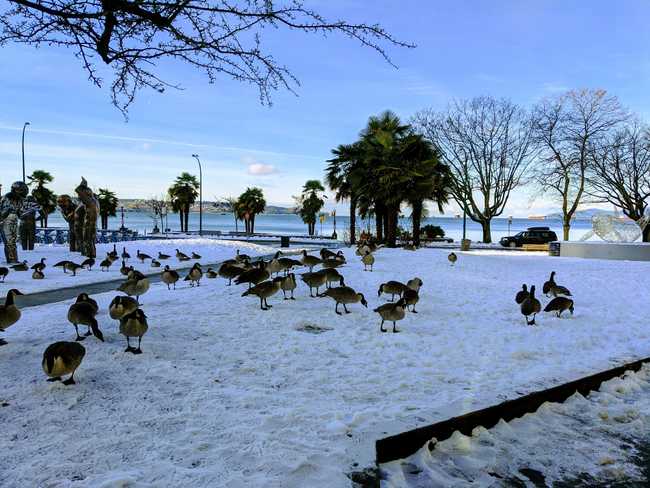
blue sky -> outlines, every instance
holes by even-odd
[[[166,63],[159,68],[165,80],[181,84],[184,91],[169,90],[162,95],[143,90],[130,111],[128,123],[111,104],[107,90],[91,85],[75,56],[65,49],[6,45],[0,49],[0,182],[5,186],[20,177],[20,130],[24,121],[31,121],[26,138],[27,170],[46,169],[55,176],[54,191],[70,192],[83,173],[93,187],[110,187],[121,197],[147,197],[163,193],[180,170],[198,173],[191,153],[200,153],[204,169],[204,198],[238,195],[246,186],[262,186],[270,203],[288,205],[306,179],[321,178],[331,147],[353,141],[369,115],[391,108],[405,119],[425,107],[443,108],[450,99],[486,94],[508,97],[526,106],[544,96],[571,88],[598,87],[617,95],[625,105],[650,121],[650,28],[650,3],[642,0],[604,1],[389,1],[334,0],[306,2],[326,15],[356,21],[379,22],[399,39],[418,44],[416,49],[387,48],[398,69],[391,67],[377,54],[344,37],[275,32],[268,38],[267,48],[299,78],[298,96],[284,92],[275,93],[272,107],[260,106],[256,88],[223,78],[211,86],[202,75],[179,63]],[[557,208],[554,202],[539,196],[531,201],[532,189],[519,190],[504,213],[521,216]]]

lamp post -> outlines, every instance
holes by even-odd
[[[26,182],[25,161],[25,130],[28,125],[30,125],[30,122],[25,122],[23,127],[22,136],[22,178],[23,182]]]
[[[514,217],[510,216],[508,218],[508,236],[512,235],[510,231],[513,218]]]
[[[203,211],[202,192],[202,169],[200,160],[198,154],[192,154],[192,156],[196,159],[199,166],[200,178],[200,192],[199,199],[200,197],[199,208],[200,213],[199,220],[199,235],[202,236],[202,215]]]

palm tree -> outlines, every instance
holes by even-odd
[[[358,195],[356,189],[359,185],[363,168],[363,144],[360,140],[352,144],[340,145],[332,150],[333,158],[328,161],[325,178],[326,183],[332,190],[336,191],[335,198],[337,202],[347,199],[350,205],[349,213],[350,223],[349,231],[351,244],[356,244],[356,219],[358,200]]]
[[[118,207],[119,202],[114,192],[113,192],[108,189],[104,189],[100,188],[98,191],[97,197],[99,205],[99,211],[101,222],[101,228],[105,231],[108,227],[108,220],[109,216],[116,216],[116,212]]]
[[[176,179],[168,191],[171,201],[173,211],[179,214],[181,228],[181,232],[187,232],[189,228],[189,214],[191,206],[194,204],[198,196],[199,183],[196,177],[186,172],[182,172]]]
[[[35,170],[28,178],[30,181],[29,185],[35,184],[36,186],[32,191],[32,195],[41,208],[39,214],[41,227],[47,227],[48,215],[56,210],[57,202],[56,203],[57,195],[44,185],[52,182],[54,178],[49,172],[42,170]]]
[[[318,214],[324,205],[324,198],[328,198],[320,193],[325,192],[325,189],[319,180],[308,180],[304,185],[300,196],[296,198],[299,207],[297,211],[304,223],[308,224],[308,232],[309,236],[313,236],[315,233],[315,227]]]
[[[411,206],[412,210],[411,214],[413,242],[415,246],[420,246],[421,221],[425,211],[424,202],[430,200],[436,204],[439,211],[443,212],[443,205],[447,203],[450,195],[450,188],[452,184],[452,177],[449,167],[441,162],[438,154],[430,143],[421,134],[414,134],[402,140],[402,159],[404,163],[404,169],[409,177],[403,190],[403,194],[407,203]]]
[[[238,199],[238,211],[241,218],[245,223],[247,233],[254,234],[255,217],[264,211],[266,204],[262,189],[254,187],[252,188],[247,188],[245,192],[242,193]]]

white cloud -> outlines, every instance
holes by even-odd
[[[279,171],[272,165],[258,162],[248,163],[247,172],[249,175],[258,176],[263,176],[277,173]]]

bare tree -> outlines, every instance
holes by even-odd
[[[491,220],[502,213],[513,189],[525,183],[524,176],[534,157],[534,146],[532,142],[532,120],[527,112],[508,100],[489,97],[479,97],[453,102],[446,112],[438,113],[428,110],[420,112],[414,118],[415,125],[437,147],[445,162],[449,165],[452,175],[451,195],[471,219],[481,224],[483,231],[483,242],[491,242]]]
[[[627,217],[639,223],[642,228],[643,242],[650,242],[650,226],[643,220],[650,196],[650,129],[642,126],[637,122],[633,122],[610,134],[604,139],[599,147],[591,148],[590,155],[591,163],[587,177],[588,185],[587,193],[599,202],[609,203],[621,209]]]
[[[168,212],[169,206],[168,200],[164,197],[153,197],[144,201],[145,206],[149,209],[150,215],[154,223],[154,227],[158,227],[158,222],[160,222],[160,228],[164,230],[164,224],[163,220],[165,216]]]
[[[603,140],[611,130],[624,120],[626,115],[617,98],[608,94],[603,90],[582,89],[573,91],[541,101],[534,109],[535,140],[539,144],[541,152],[536,171],[536,179],[543,193],[558,197],[562,206],[563,224],[563,239],[568,241],[572,219],[585,195],[587,173],[592,159],[590,154],[591,148],[603,146]]]
[[[223,198],[221,202],[218,201],[220,199],[216,198],[214,199],[219,203],[215,203],[215,206],[222,206],[228,209],[233,215],[234,220],[235,224],[235,232],[238,233],[239,212],[237,208],[238,202],[238,198],[232,196],[228,196]]]
[[[294,91],[299,82],[288,68],[263,49],[262,33],[266,30],[280,29],[321,34],[341,33],[376,51],[390,63],[384,45],[414,46],[397,40],[377,24],[351,23],[344,20],[327,20],[316,11],[305,7],[301,0],[7,0],[5,9],[0,9],[0,42],[11,41],[37,46],[46,45],[64,46],[73,50],[93,84],[103,86],[96,61],[107,64],[115,74],[111,89],[112,103],[125,113],[140,88],[148,87],[161,92],[174,85],[160,78],[156,67],[158,62],[169,58],[185,62],[205,73],[212,84],[220,74],[257,86],[261,103],[270,103],[270,93],[280,88]]]

